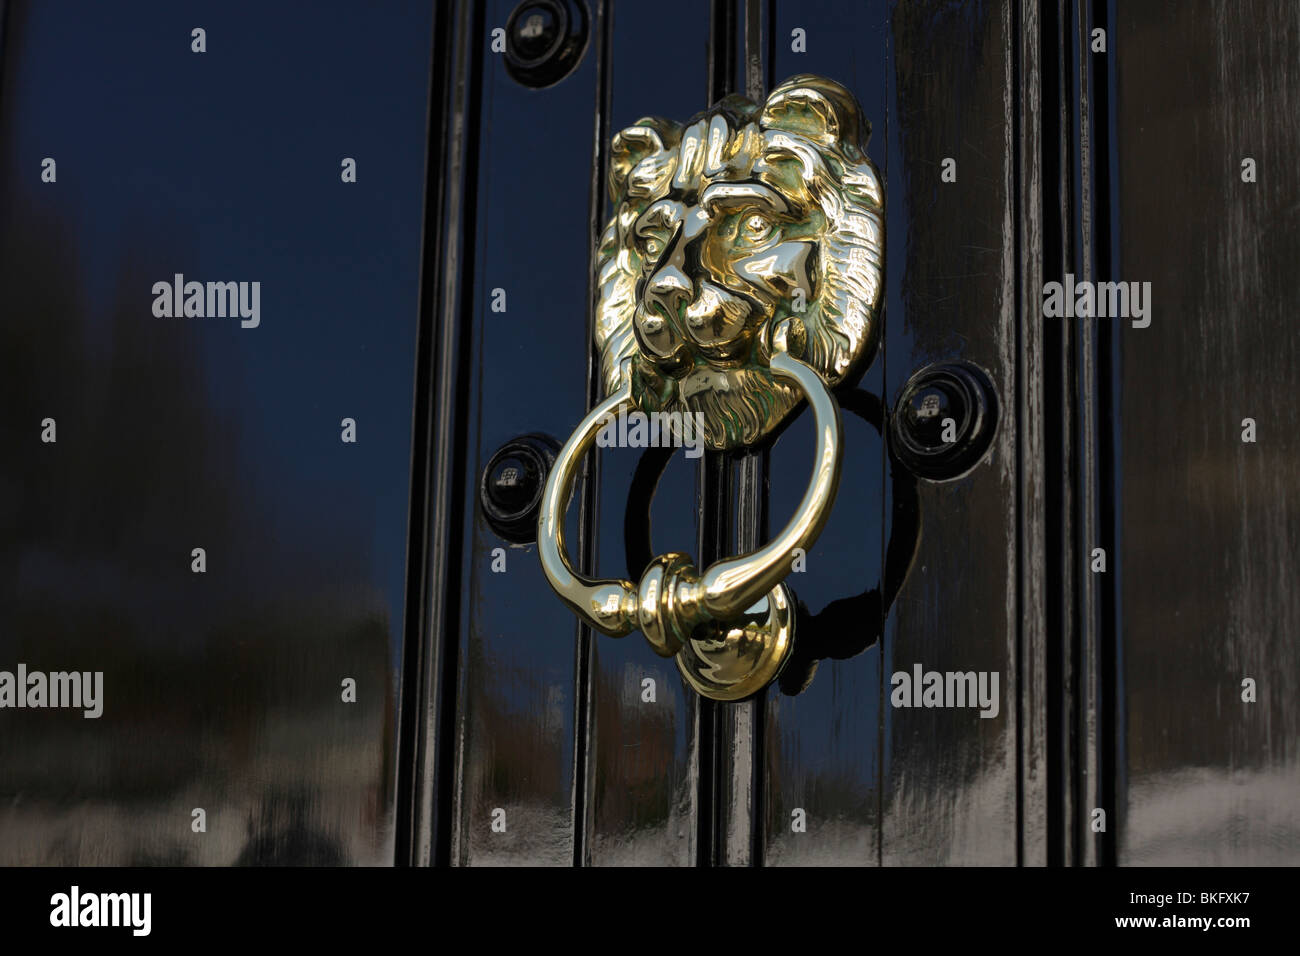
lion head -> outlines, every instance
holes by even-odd
[[[878,175],[863,151],[870,128],[851,93],[827,79],[802,74],[782,83],[761,107],[744,97],[728,97],[684,126],[659,118],[645,118],[613,137],[608,180],[615,211],[599,244],[596,338],[606,390],[612,394],[630,374],[633,399],[644,412],[699,413],[705,447],[721,451],[751,444],[781,423],[801,398],[793,388],[774,379],[768,367],[774,335],[783,326],[789,350],[815,369],[830,387],[845,379],[876,345],[883,256],[883,199]]]

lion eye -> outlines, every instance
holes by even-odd
[[[744,240],[751,243],[761,242],[769,236],[773,228],[773,223],[766,217],[760,214],[753,214],[746,218],[743,224],[742,233]]]
[[[663,244],[657,239],[652,237],[647,239],[644,244],[644,249],[647,256],[652,257],[656,257],[663,251]]]

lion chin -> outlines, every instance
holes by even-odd
[[[673,381],[669,401],[656,401],[651,390],[634,387],[634,394],[640,393],[643,399],[637,403],[647,412],[661,411],[700,413],[691,419],[702,424],[701,438],[706,448],[716,451],[751,445],[763,435],[773,417],[781,420],[798,402],[799,397],[791,387],[773,381],[769,370],[754,367],[720,368],[703,365],[695,368],[681,378]]]
[[[692,412],[702,424],[705,446],[715,451],[753,445],[778,427],[799,403],[799,393],[774,379],[768,364],[773,327],[786,319],[798,320],[800,356],[831,388],[851,375],[875,348],[881,284],[883,202],[878,175],[861,150],[869,128],[851,94],[837,83],[801,75],[779,86],[762,106],[731,96],[683,126],[663,119],[645,119],[613,138],[609,181],[615,212],[599,246],[596,336],[607,392],[621,388],[630,368],[633,401],[645,412]]]

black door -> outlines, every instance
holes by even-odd
[[[194,14],[156,3],[117,11],[8,1],[3,8],[0,138],[0,430],[0,863],[15,864],[793,865],[1291,863],[1300,862],[1298,423],[1286,400],[1300,360],[1286,317],[1295,301],[1300,12],[1281,0],[1226,5],[768,0],[445,0],[312,12],[234,4]],[[794,649],[772,684],[738,703],[703,697],[635,631],[616,639],[580,623],[547,580],[536,539],[539,502],[556,453],[610,387],[598,339],[603,234],[620,207],[618,136],[647,116],[684,128],[731,95],[761,110],[786,79],[807,74],[839,84],[871,127],[859,137],[879,180],[883,253],[868,349],[832,392],[842,430],[838,494],[817,539],[790,560]],[[578,570],[639,582],[655,556],[684,551],[702,568],[772,541],[800,510],[821,429],[803,405],[770,434],[728,450],[614,446],[585,457],[563,528]],[[847,254],[818,232],[812,263]]]
[[[558,85],[532,88],[481,41],[512,16],[510,3],[462,11],[452,76],[472,81],[451,94],[447,169],[448,236],[441,360],[432,474],[442,476],[432,526],[444,536],[430,552],[435,602],[422,675],[438,724],[423,735],[414,844],[418,858],[463,863],[1012,863],[1046,859],[1045,733],[1042,693],[1030,697],[1021,672],[1043,655],[1041,546],[1032,531],[1043,520],[1042,465],[1028,453],[1042,438],[1020,414],[1027,388],[1041,384],[1041,333],[1023,320],[1043,265],[1021,251],[1042,210],[1025,199],[1038,184],[1037,130],[1024,130],[1023,70],[1035,77],[1038,52],[1011,9],[813,4],[715,4],[707,24],[695,3],[596,6],[586,56]],[[841,486],[829,524],[790,576],[800,607],[794,658],[777,685],[745,703],[704,701],[637,638],[592,637],[555,598],[529,545],[511,547],[484,518],[475,496],[492,455],[517,436],[541,432],[563,441],[602,389],[587,327],[592,250],[609,215],[603,177],[611,136],[648,114],[684,122],[729,92],[761,103],[781,78],[815,72],[847,86],[874,127],[866,150],[886,184],[884,293],[875,361],[837,391],[845,434]],[[789,519],[805,487],[813,446],[812,417],[805,411],[772,443],[738,453],[651,460],[653,452],[605,451],[587,474],[572,538],[591,567],[639,577],[628,535],[639,535],[650,507],[648,553],[697,551],[702,562],[753,548]],[[886,411],[916,372],[963,362],[988,382],[991,443],[971,468],[953,467],[950,481],[920,481],[887,455]],[[889,707],[892,673],[931,671],[973,672],[998,681],[984,710]]]
[[[1294,241],[1290,144],[1296,127],[1279,104],[1294,86],[1294,32],[1258,24],[1295,19],[1290,7],[1128,9],[1099,4],[712,3],[669,3],[592,4],[585,53],[537,79],[519,65],[552,15],[529,3],[458,7],[446,70],[439,314],[430,406],[427,633],[409,643],[426,705],[413,711],[412,860],[461,864],[1045,864],[1294,862],[1298,856],[1293,572],[1297,559],[1287,413],[1275,399],[1296,368],[1281,312],[1297,293],[1283,266]],[[864,373],[836,389],[845,434],[841,486],[829,524],[788,579],[800,604],[794,659],[774,685],[742,704],[703,700],[635,635],[615,640],[580,626],[551,590],[530,544],[484,518],[482,481],[494,481],[513,440],[538,433],[562,442],[606,392],[592,329],[594,250],[614,209],[605,190],[613,137],[645,115],[686,122],[730,92],[761,104],[781,80],[801,72],[825,76],[849,88],[874,128],[866,151],[885,183],[885,286],[878,349]],[[806,486],[814,429],[806,409],[772,442],[699,460],[616,447],[589,459],[567,522],[581,568],[636,581],[651,555],[687,550],[701,564],[754,548],[784,527]],[[926,402],[987,417],[966,458],[926,465]],[[992,703],[930,706],[919,688],[931,675],[987,678]]]

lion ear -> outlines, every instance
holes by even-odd
[[[610,152],[608,186],[611,200],[616,202],[626,189],[628,177],[633,169],[646,157],[676,147],[680,141],[681,126],[673,121],[657,117],[646,117],[615,135],[612,141]]]
[[[864,146],[871,129],[852,93],[840,84],[825,78],[811,75],[797,75],[787,80],[775,89],[766,101],[760,121],[763,128],[776,128],[803,136],[825,146],[848,146],[856,148]]]

